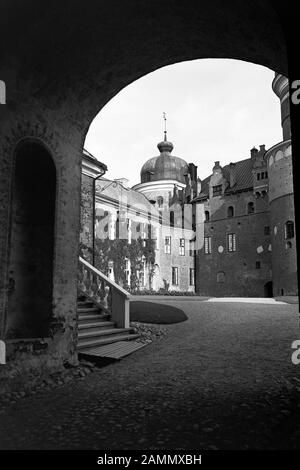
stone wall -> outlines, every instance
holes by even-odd
[[[93,229],[94,197],[94,187],[93,178],[83,174],[82,176],[81,191],[81,216],[80,241],[83,245],[91,250],[93,249]],[[84,258],[88,261],[92,263],[92,252],[84,248],[83,249]]]
[[[254,200],[252,191],[230,196],[213,198],[213,204],[203,204],[207,210],[213,205],[215,212],[211,212],[211,221],[197,224],[196,286],[196,292],[201,295],[218,296],[265,296],[265,284],[271,280],[271,244],[270,235],[265,235],[265,227],[269,227],[269,214],[267,197],[259,201]],[[236,252],[229,252],[227,237],[231,233],[236,233]],[[204,254],[204,237],[211,237],[212,254]],[[249,201],[255,201],[255,213],[247,216],[247,205]],[[227,218],[227,209],[231,204],[235,210],[235,217]],[[261,211],[257,212],[258,203]]]

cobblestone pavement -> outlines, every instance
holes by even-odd
[[[291,343],[300,336],[297,305],[269,305],[229,303],[190,302],[177,300],[176,306],[183,309],[190,319],[182,323],[169,325],[167,335],[126,358],[55,390],[40,392],[34,396],[22,398],[14,404],[10,404],[0,416],[0,449],[95,449],[99,450],[120,449],[138,449],[142,450],[161,449],[245,449],[300,448],[300,365],[296,366],[291,363]]]

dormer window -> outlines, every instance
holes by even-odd
[[[213,186],[213,197],[219,196],[222,195],[222,185],[215,185],[217,186]]]
[[[268,172],[266,171],[262,172],[257,173],[257,181],[267,179],[268,177]]]

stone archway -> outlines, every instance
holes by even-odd
[[[89,125],[104,105],[124,87],[142,76],[163,66],[182,61],[203,58],[233,58],[264,65],[284,75],[288,75],[286,44],[278,11],[270,0],[255,0],[248,2],[213,0],[209,3],[201,0],[164,0],[140,0],[120,1],[88,0],[83,4],[81,0],[64,0],[53,2],[6,0],[0,4],[0,44],[6,44],[0,53],[1,78],[6,84],[6,105],[0,107],[0,338],[3,337],[9,286],[7,276],[9,244],[9,197],[12,178],[12,156],[20,137],[38,137],[52,149],[57,171],[57,198],[55,254],[53,279],[54,313],[57,323],[53,334],[60,338],[55,344],[64,359],[74,358],[76,335],[76,274],[77,268],[80,212],[80,184],[82,148]],[[12,36],[11,31],[19,32]]]

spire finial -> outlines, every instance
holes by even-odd
[[[167,141],[167,126],[166,122],[167,122],[166,114],[167,113],[163,112],[164,126],[164,141]]]

